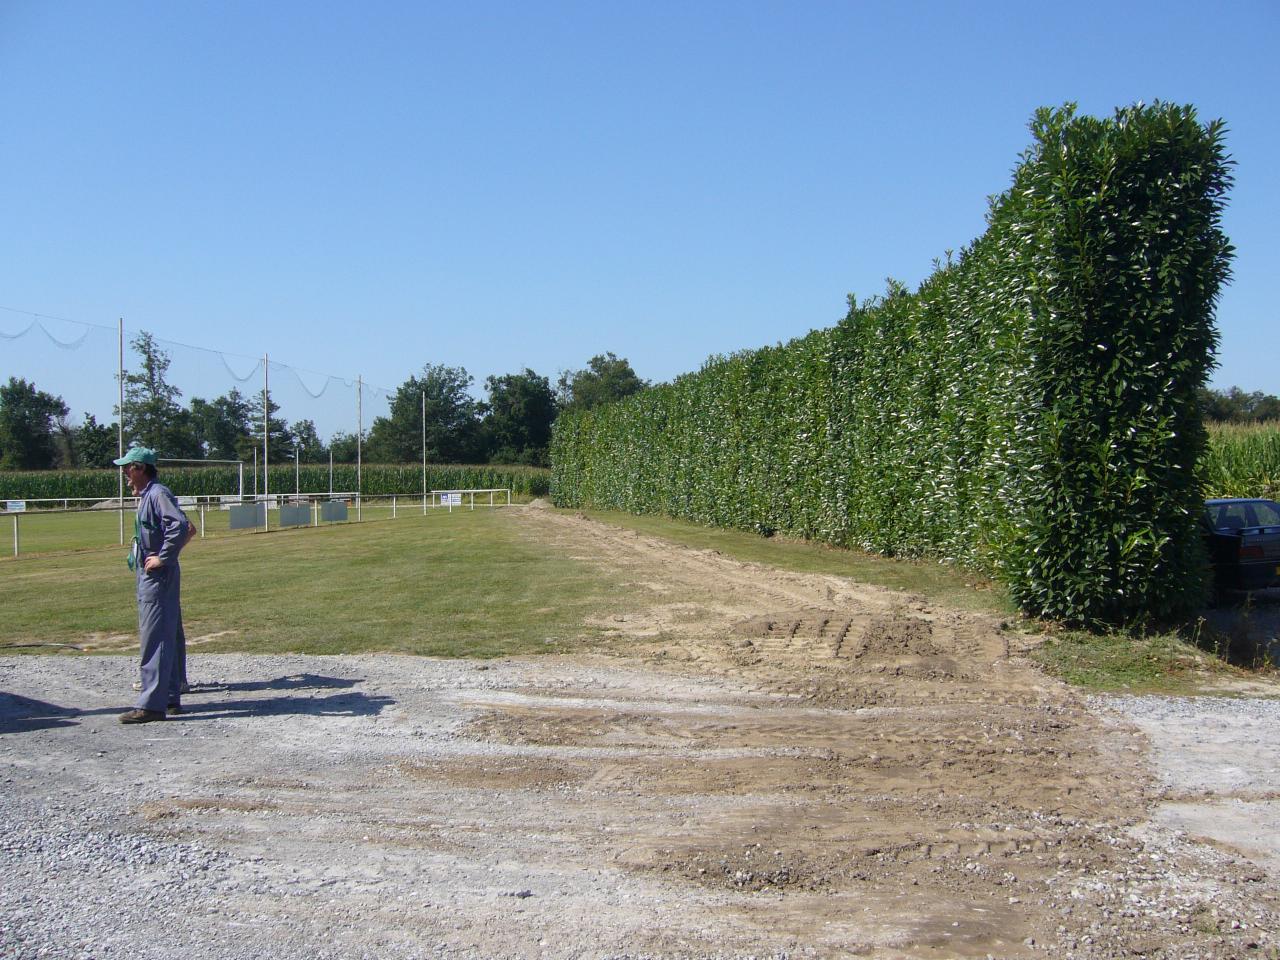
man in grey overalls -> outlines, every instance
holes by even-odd
[[[180,677],[177,644],[180,615],[180,571],[177,557],[188,539],[192,528],[171,491],[156,480],[156,453],[146,447],[133,447],[115,463],[123,468],[131,489],[139,498],[136,521],[136,531],[129,560],[136,573],[141,655],[141,691],[134,709],[120,716],[121,723],[132,724],[165,719],[166,713],[180,713]]]

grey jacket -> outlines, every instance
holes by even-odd
[[[139,597],[155,597],[176,588],[179,582],[178,569],[178,556],[187,539],[189,522],[172,492],[157,481],[152,481],[142,492],[137,510],[137,550],[135,558]],[[157,556],[163,564],[159,570],[151,572],[145,570],[146,558]]]

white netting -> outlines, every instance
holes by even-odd
[[[61,397],[71,410],[70,422],[78,424],[90,412],[103,424],[116,421],[119,330],[112,326],[0,307],[0,382],[12,377],[23,378],[44,392]],[[276,416],[290,424],[311,420],[320,439],[327,444],[336,433],[355,434],[360,421],[366,436],[374,418],[385,413],[391,388],[358,382],[358,375],[319,372],[290,364],[287,357],[271,358],[265,369],[271,401],[279,407]],[[164,379],[183,393],[178,402],[186,408],[196,396],[209,402],[234,390],[247,400],[258,401],[263,390],[265,356],[255,353],[255,344],[194,345],[166,339],[161,326],[147,329],[170,362]],[[124,325],[126,374],[140,370],[140,355],[129,345],[142,331]],[[342,343],[334,342],[334,357],[341,353]]]

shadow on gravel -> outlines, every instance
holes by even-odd
[[[76,725],[76,719],[84,713],[77,709],[58,706],[50,703],[0,691],[0,734],[31,732],[37,730]]]
[[[182,715],[168,718],[170,723],[196,720],[301,715],[335,717],[362,717],[378,715],[396,700],[383,696],[371,696],[354,691],[327,695],[289,695],[207,701],[184,701]],[[119,705],[89,709],[61,706],[48,702],[0,691],[0,735],[30,732],[45,729],[76,726],[80,719],[95,716],[121,714],[132,708],[131,697],[123,698]],[[311,689],[348,689],[361,681],[305,674],[264,681],[196,684],[192,689],[192,695],[228,692],[249,693],[260,691],[301,691]]]
[[[1218,605],[1202,612],[1203,623],[1210,629],[1199,640],[1199,645],[1213,651],[1235,665],[1255,669],[1267,666],[1280,666],[1280,588],[1250,592],[1234,592],[1226,595]]]
[[[305,673],[279,677],[271,680],[238,682],[213,682],[192,684],[192,692],[197,693],[220,692],[250,692],[266,690],[335,689],[349,689],[363,680],[332,677]]]
[[[370,696],[360,693],[346,693],[329,696],[287,696],[190,703],[184,700],[182,715],[170,719],[176,722],[216,719],[302,715],[334,717],[355,717],[374,716],[397,701],[392,698],[381,696]]]

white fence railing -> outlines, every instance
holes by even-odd
[[[267,532],[275,529],[400,518],[415,515],[425,516],[434,511],[512,505],[512,491],[508,488],[472,488],[451,490],[433,490],[426,494],[367,495],[356,492],[300,492],[295,494],[186,496],[178,498],[180,505],[198,527],[200,537],[245,531]],[[13,557],[23,554],[23,527],[45,526],[44,546],[24,551],[29,554],[109,545],[116,538],[121,545],[126,542],[125,514],[135,511],[139,498],[65,498],[0,500],[0,520],[7,518],[12,524]],[[105,526],[92,522],[94,516],[118,519],[118,534],[108,539]],[[63,520],[63,528],[58,534],[48,534],[49,525]],[[211,518],[225,514],[227,519],[212,523]]]

